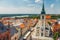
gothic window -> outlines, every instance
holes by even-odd
[[[40,27],[37,27],[38,30]]]
[[[42,16],[42,19],[44,19],[44,16]]]
[[[41,33],[41,36],[43,36],[43,33]]]
[[[41,36],[43,36],[43,28],[41,28]]]
[[[47,27],[44,29],[49,30]]]

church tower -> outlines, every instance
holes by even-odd
[[[38,24],[36,28],[36,36],[44,37],[48,37],[49,36],[50,28],[49,24],[46,22],[46,14],[44,6],[44,0],[43,0],[42,9],[40,16],[40,19]]]
[[[46,17],[45,19],[46,14],[44,6],[44,0],[43,1],[42,9],[40,17],[41,22],[40,33],[41,31],[40,36],[43,36],[44,38],[45,34],[45,30],[46,22],[45,24]]]

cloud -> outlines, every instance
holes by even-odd
[[[0,7],[0,15],[1,13],[6,14],[13,14],[17,13],[30,14],[40,14],[41,12],[41,8],[33,7],[21,7],[17,8],[11,7]],[[60,10],[59,12],[60,9],[55,9],[57,10],[49,8],[47,9],[46,10],[46,14],[60,14]]]
[[[41,11],[41,4],[40,3],[42,3],[42,0],[0,0],[0,13],[39,13],[40,14]],[[50,5],[50,9],[47,10],[47,15],[48,13],[52,13],[53,14],[53,13],[60,13],[60,11],[59,10],[57,10],[57,8],[60,9],[59,7],[60,5],[59,5],[59,2],[60,0],[54,0],[54,3],[52,3],[53,0],[49,1],[47,0],[45,1],[46,2],[46,8],[49,8],[49,5]],[[56,7],[54,8],[54,6]],[[58,2],[57,2],[58,1]],[[48,3],[49,2],[49,3]],[[56,2],[56,3],[55,2]],[[48,3],[48,4],[47,3]],[[51,4],[52,3],[52,4]],[[56,5],[57,4],[57,5]],[[55,8],[56,8],[56,9]],[[54,9],[55,9],[55,10]],[[56,11],[55,11],[56,10]]]
[[[51,4],[50,7],[53,8],[54,8],[54,4]]]
[[[30,0],[4,0],[6,1],[2,0],[0,3],[0,14],[3,13],[40,13],[40,8],[35,7],[37,8],[34,7],[37,5],[34,5],[36,4],[31,2],[35,2],[35,0],[34,1]],[[29,3],[30,1],[31,3]],[[27,4],[27,2],[28,2],[28,3]]]
[[[35,0],[35,3],[42,3],[42,0]]]
[[[1,7],[0,8],[0,13],[40,13],[40,8],[29,7],[25,7],[13,8]]]
[[[60,9],[59,8],[55,9],[57,8],[52,9],[54,8],[46,8],[46,14],[60,14]]]

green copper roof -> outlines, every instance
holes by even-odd
[[[45,11],[44,4],[44,0],[43,0],[43,4],[41,14],[46,14]]]

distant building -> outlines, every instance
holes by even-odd
[[[18,40],[20,36],[20,29],[17,30],[15,27],[12,27],[10,31],[11,39],[12,40]]]
[[[11,40],[10,33],[10,29],[8,29],[8,28],[4,26],[2,22],[0,22],[0,40]]]

